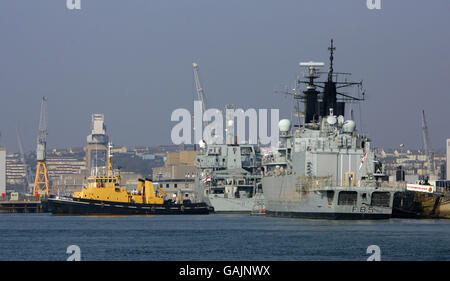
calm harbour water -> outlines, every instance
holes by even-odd
[[[109,217],[55,216],[48,214],[0,214],[0,260],[31,260],[36,261],[65,260],[70,256],[66,252],[68,245],[78,245],[81,250],[81,260],[121,260],[149,261],[156,260],[257,260],[262,261],[285,260],[307,261],[336,260],[349,260],[364,261],[370,256],[366,252],[368,245],[378,245],[381,250],[381,260],[450,260],[450,220],[410,220],[394,219],[378,221],[345,221],[293,219],[243,215],[221,215],[217,214],[197,216],[131,216]]]

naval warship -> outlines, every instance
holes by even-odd
[[[206,202],[218,213],[261,213],[264,209],[264,205],[261,183],[261,156],[260,149],[257,145],[245,144],[238,144],[235,140],[235,144],[213,144],[201,146],[196,158],[196,163],[200,171],[195,183],[196,189],[196,193],[199,194],[200,200]]]
[[[299,78],[293,91],[287,92],[292,95],[297,106],[303,102],[303,110],[298,117],[298,124],[291,127],[291,121],[285,118],[279,122],[280,136],[280,145],[272,154],[263,158],[263,172],[262,183],[266,215],[308,218],[351,219],[384,219],[391,218],[394,194],[405,189],[404,183],[389,182],[382,163],[377,160],[368,137],[357,132],[355,120],[345,118],[345,103],[355,103],[364,100],[364,91],[362,91],[362,82],[350,82],[338,80],[338,75],[343,76],[350,74],[333,72],[333,56],[335,48],[331,39],[330,56],[330,66],[327,79],[323,82],[317,81],[324,72],[319,71],[324,63],[312,62],[300,63],[300,67],[306,67],[305,79]],[[357,85],[358,94],[354,96],[347,93],[342,93],[340,89]],[[301,85],[306,85],[306,89],[301,90]]]

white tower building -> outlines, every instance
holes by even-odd
[[[95,170],[106,168],[107,164],[107,151],[108,137],[106,133],[106,127],[104,123],[104,114],[92,114],[91,127],[91,133],[87,137],[87,145],[85,149],[86,153],[86,161],[87,167],[91,173]]]
[[[447,180],[450,180],[450,139],[447,139],[446,144],[446,174]]]
[[[0,196],[5,193],[6,195],[6,152],[5,148],[0,147]]]

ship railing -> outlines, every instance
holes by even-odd
[[[287,159],[284,157],[270,156],[266,156],[262,158],[262,164],[280,163],[288,163]]]
[[[302,176],[297,178],[297,182],[296,186],[299,192],[300,191],[309,191],[322,190],[335,185],[333,180],[331,176],[318,177],[316,176]]]
[[[318,191],[323,190],[340,188],[345,189],[352,188],[357,189],[364,186],[365,187],[379,188],[383,190],[390,191],[402,191],[406,190],[406,183],[402,182],[383,182],[371,180],[366,180],[360,181],[357,186],[342,186],[335,181],[333,179],[331,176],[318,177],[314,176],[302,176],[297,178],[296,188],[298,192],[314,191]]]
[[[396,182],[386,181],[366,180],[362,180],[359,185],[360,186],[379,188],[387,190],[396,191],[402,191],[406,190],[406,182]]]
[[[274,176],[279,177],[277,176],[291,175],[292,173],[293,172],[289,169],[273,169],[271,170],[265,171],[264,174],[266,176]]]

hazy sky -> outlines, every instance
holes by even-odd
[[[365,0],[132,0],[81,0],[82,9],[78,11],[67,10],[65,0],[1,0],[0,5],[0,128],[3,146],[10,152],[17,151],[16,127],[21,130],[25,151],[35,150],[41,97],[48,96],[48,148],[80,147],[86,143],[92,113],[104,113],[109,134],[114,143],[131,146],[171,144],[170,132],[175,123],[170,121],[171,112],[177,108],[192,109],[195,92],[191,62],[199,62],[200,76],[210,107],[223,108],[228,102],[244,108],[280,108],[280,118],[290,117],[292,99],[274,93],[275,89],[291,86],[301,71],[298,62],[311,60],[328,62],[329,38],[334,38],[337,49],[335,55],[335,71],[353,72],[352,80],[364,80],[367,99],[361,106],[363,131],[369,135],[377,147],[397,147],[401,143],[415,149],[422,145],[420,112],[425,109],[432,147],[443,148],[445,139],[450,137],[450,93],[448,86],[450,75],[450,0],[381,0],[382,10],[368,10]]]

